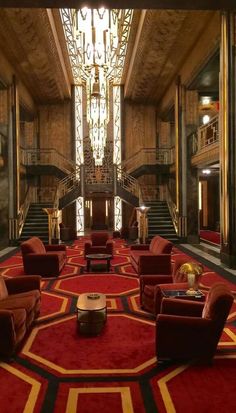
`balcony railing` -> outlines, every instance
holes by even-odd
[[[124,167],[129,173],[137,169],[141,166],[146,165],[156,165],[160,164],[169,165],[173,163],[174,159],[174,155],[173,148],[145,148],[141,149],[132,156],[127,160],[122,162],[122,167]]]
[[[219,141],[219,116],[217,115],[211,119],[209,123],[198,128],[197,135],[197,151],[199,151],[204,148],[215,143]]]
[[[21,163],[26,166],[45,165],[53,165],[59,168],[66,173],[70,173],[74,170],[75,166],[73,161],[67,159],[55,149],[27,149],[21,148]]]

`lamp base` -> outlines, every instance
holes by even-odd
[[[191,288],[187,290],[186,293],[188,295],[196,295],[197,293],[197,291]]]

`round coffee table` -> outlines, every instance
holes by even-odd
[[[90,265],[91,261],[98,261],[103,260],[107,262],[107,272],[111,271],[110,270],[110,260],[112,259],[112,255],[108,254],[89,254],[85,257],[87,261],[87,272],[91,271],[90,270]]]
[[[80,332],[85,334],[94,335],[99,334],[103,327],[106,322],[107,317],[106,296],[101,293],[96,293],[84,293],[79,296],[77,303],[77,317],[78,327]]]

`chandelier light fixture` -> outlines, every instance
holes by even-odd
[[[119,12],[116,10],[108,10],[104,8],[98,9],[91,9],[85,8],[77,10],[76,40],[81,66],[81,75],[86,83],[87,107],[87,119],[89,126],[89,135],[96,167],[102,165],[107,136],[107,127],[109,120],[109,86],[110,82],[113,77],[113,72],[116,62],[116,55],[118,43],[118,16]]]

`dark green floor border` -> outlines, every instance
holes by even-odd
[[[0,257],[0,263],[4,261],[9,258],[10,258],[14,255],[20,250],[19,247],[5,247],[8,248],[14,248],[13,250],[6,253],[1,256]],[[3,249],[2,251],[4,251]]]

